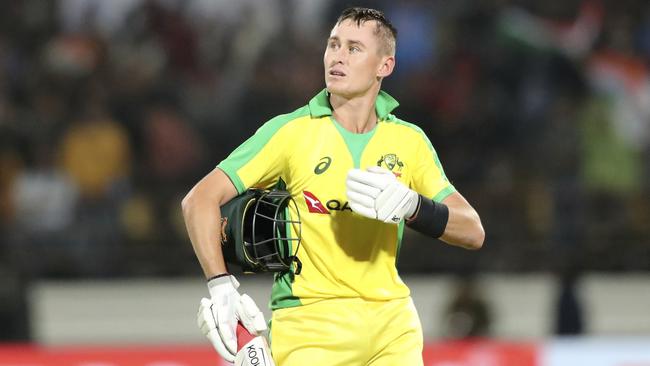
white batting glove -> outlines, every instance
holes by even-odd
[[[419,200],[419,195],[397,180],[394,174],[385,168],[373,166],[364,171],[359,169],[351,169],[348,173],[346,181],[347,196],[351,209],[358,214],[385,222],[397,224],[404,218],[410,218],[416,211]]]
[[[203,333],[210,341],[218,353],[227,361],[232,363],[238,351],[237,347],[236,328],[238,321],[253,335],[260,335],[268,329],[263,315],[253,300],[246,294],[240,295],[237,290],[239,284],[234,276],[230,275],[214,279],[208,282],[208,288],[211,296],[210,300],[202,297],[197,315],[197,324]]]

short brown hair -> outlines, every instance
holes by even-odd
[[[339,24],[344,21],[349,19],[356,23],[359,26],[367,21],[376,21],[377,25],[374,34],[380,38],[381,42],[380,52],[390,55],[395,55],[396,46],[397,30],[385,16],[383,12],[378,10],[360,7],[351,7],[344,10],[339,17],[336,24]]]

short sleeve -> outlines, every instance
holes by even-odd
[[[230,179],[240,194],[250,187],[267,187],[278,181],[284,172],[288,154],[286,150],[292,144],[288,144],[286,131],[287,121],[277,116],[259,128],[254,135],[249,138],[232,152],[227,158],[220,162],[218,166]]]
[[[418,153],[417,154],[419,158],[412,176],[412,187],[416,192],[437,202],[441,201],[457,190],[447,178],[436,152],[427,136],[420,130],[418,145]]]

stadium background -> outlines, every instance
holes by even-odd
[[[452,182],[480,212],[487,235],[483,250],[468,253],[407,231],[398,266],[413,289],[428,342],[429,365],[650,365],[650,148],[650,5],[646,1],[506,0],[455,1],[197,0],[25,0],[0,3],[0,343],[0,365],[87,364],[100,352],[115,352],[94,363],[104,365],[153,364],[157,355],[178,347],[174,365],[214,364],[215,355],[194,327],[194,312],[204,291],[199,267],[186,236],[180,212],[180,200],[191,186],[268,118],[300,107],[323,87],[322,54],[327,34],[338,13],[349,4],[382,8],[399,30],[396,71],[383,87],[400,101],[399,116],[420,126],[430,137]],[[243,279],[262,305],[270,277]],[[521,349],[537,356],[506,359]],[[151,348],[152,358],[131,354]],[[68,353],[82,352],[77,359],[59,359]],[[449,359],[439,347],[451,347]],[[193,361],[182,361],[185,350]]]

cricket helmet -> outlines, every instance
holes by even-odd
[[[279,272],[290,271],[295,261],[294,273],[299,275],[301,268],[301,263],[297,257],[297,253],[301,240],[301,222],[298,207],[288,191],[273,189],[274,190],[249,189],[221,207],[221,239],[222,249],[226,262],[240,266],[244,272]],[[291,208],[297,213],[297,217],[291,218],[289,212]]]

